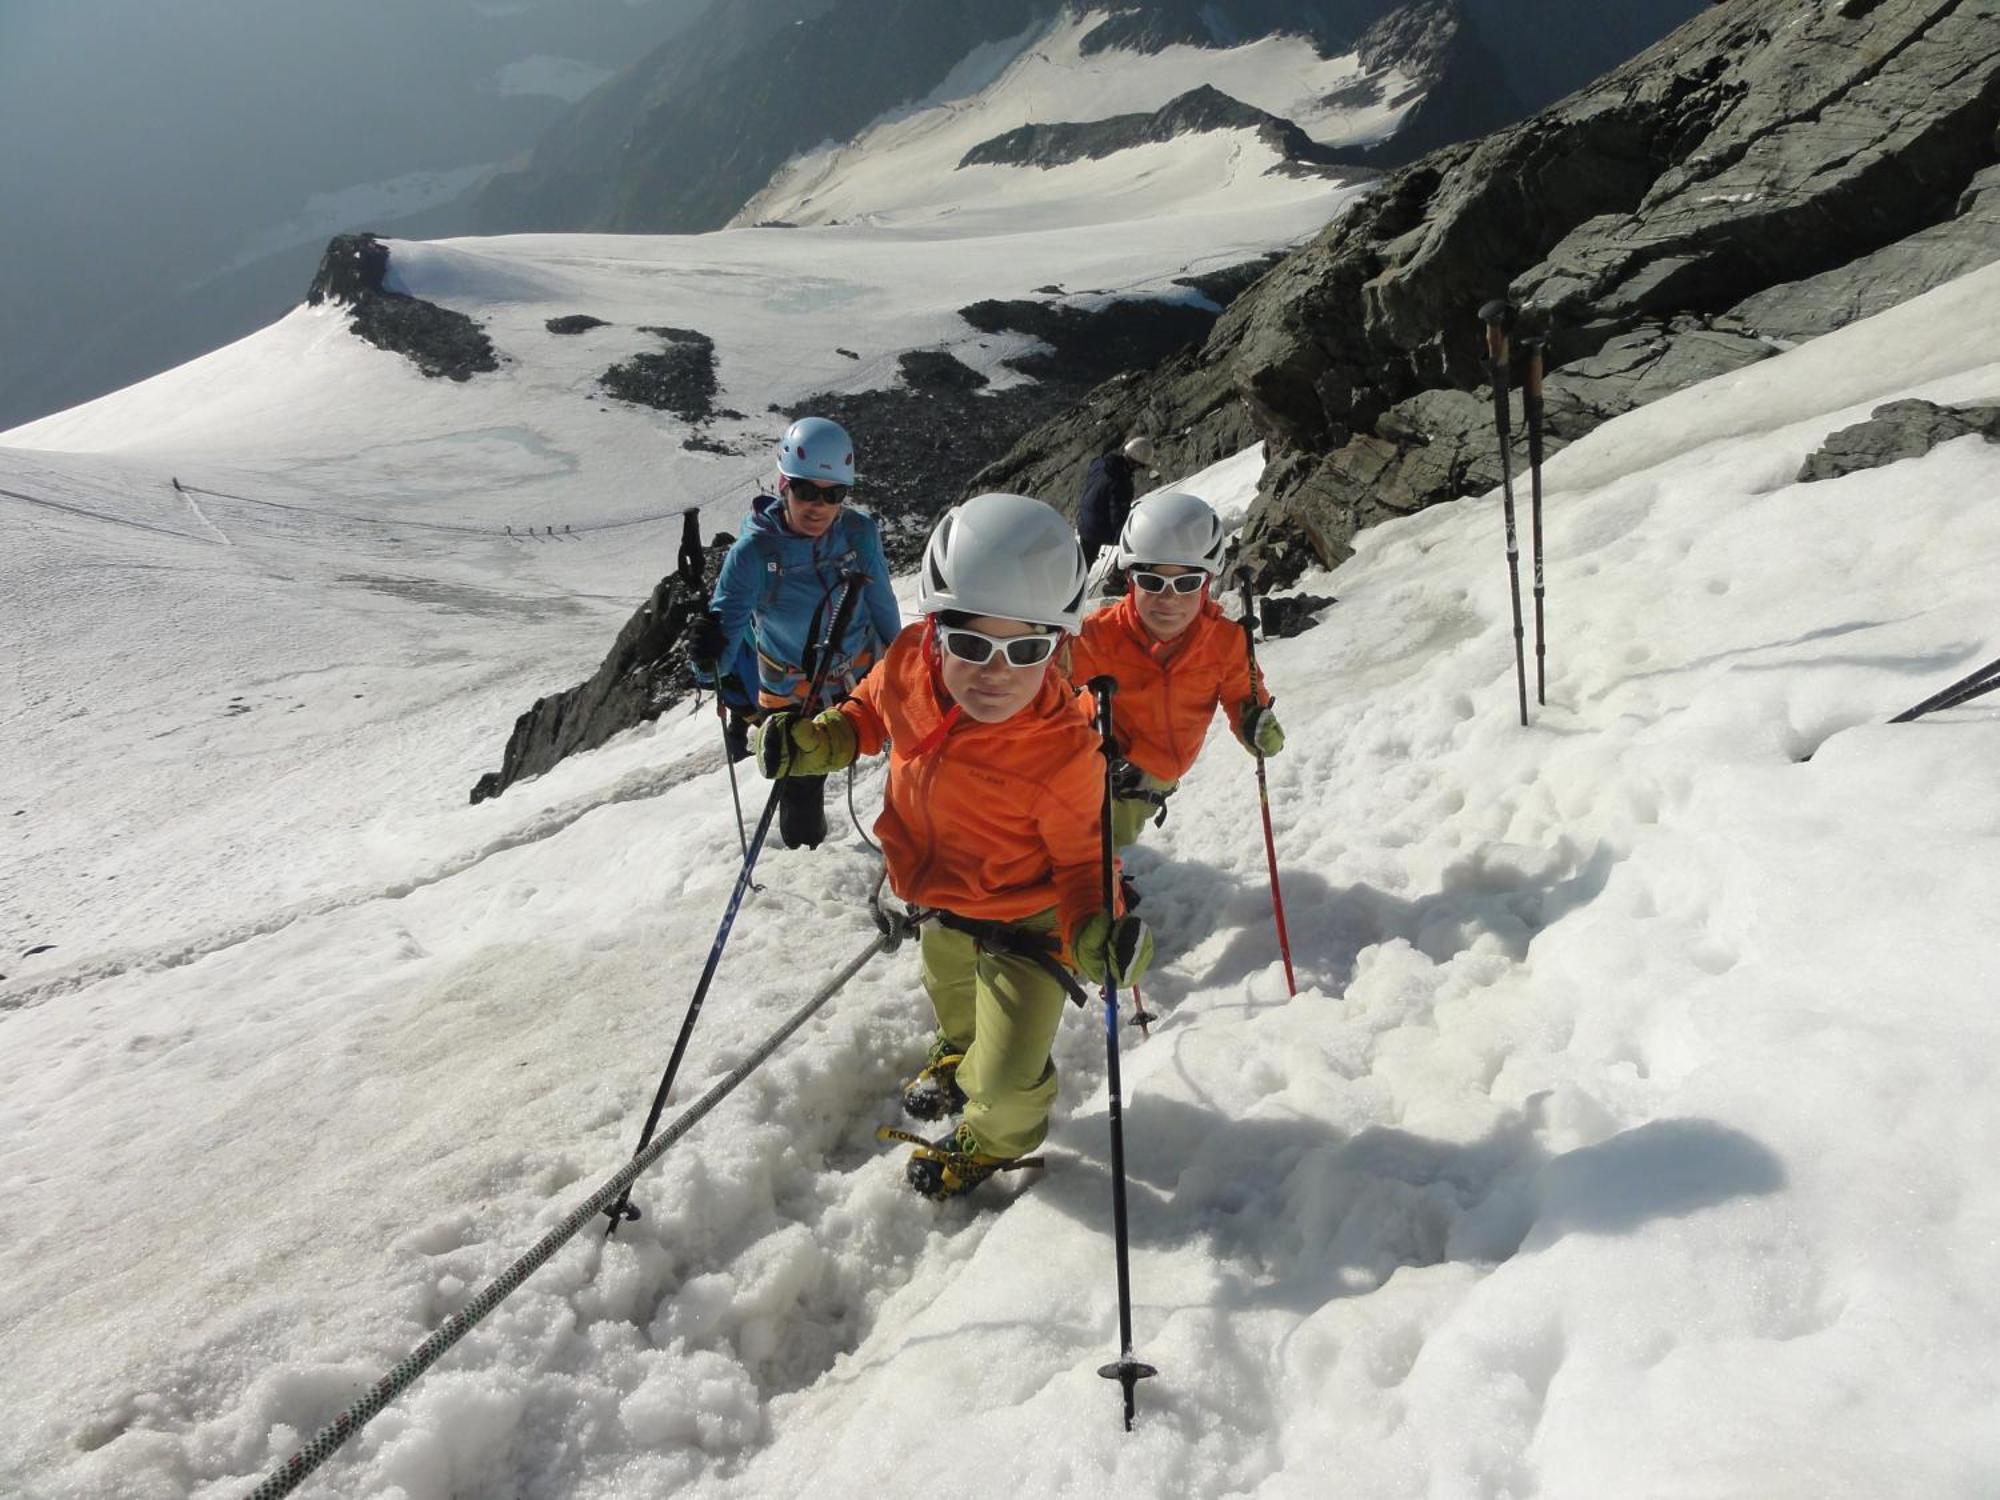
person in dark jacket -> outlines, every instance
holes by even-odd
[[[720,569],[707,616],[698,617],[691,632],[691,657],[719,683],[755,684],[756,702],[734,716],[741,722],[785,707],[811,715],[844,696],[902,629],[877,522],[845,504],[855,473],[852,440],[838,423],[810,416],[792,423],[778,446],[779,494],[759,496]],[[815,847],[825,838],[824,776],[798,776],[784,781],[779,804],[779,831],[787,847]],[[815,665],[812,659],[841,600],[843,579],[858,574],[861,594],[842,639],[830,643],[832,658],[821,702],[807,702]]]
[[[1093,564],[1103,547],[1117,543],[1134,500],[1134,475],[1140,467],[1150,468],[1155,455],[1151,439],[1143,435],[1133,435],[1119,451],[1106,453],[1092,462],[1086,474],[1078,511],[1077,531],[1084,550],[1087,569]]]

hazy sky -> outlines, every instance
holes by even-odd
[[[579,90],[655,47],[710,0],[131,0],[0,0],[0,373],[0,428],[81,395],[80,384],[109,388],[256,326],[285,305],[283,270],[268,267],[256,288],[196,287],[241,254],[299,236],[292,300],[303,293],[325,233],[306,209],[309,197],[405,177],[498,163],[526,148]],[[399,196],[350,194],[358,226],[391,216],[395,205],[421,206],[422,183],[405,182]],[[215,336],[188,342],[204,324]]]

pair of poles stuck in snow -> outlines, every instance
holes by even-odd
[[[1484,304],[1479,312],[1485,331],[1501,468],[1506,554],[1509,571],[1520,724],[1528,724],[1523,614],[1513,482],[1509,400],[1511,357],[1510,342],[1521,316],[1513,304],[1501,297]],[[1546,705],[1545,583],[1542,527],[1544,408],[1542,383],[1544,339],[1538,332],[1517,341],[1526,354],[1522,392],[1531,480],[1532,582],[1534,608],[1537,705]],[[1931,712],[1957,707],[2000,688],[2000,659],[1995,659],[1887,721],[1892,724],[1909,723]],[[1282,909],[1279,918],[1282,939]]]
[[[1485,328],[1501,467],[1506,550],[1510,581],[1520,723],[1524,728],[1528,723],[1523,614],[1513,482],[1509,401],[1510,379],[1510,339],[1520,315],[1512,303],[1503,298],[1485,303],[1479,314]],[[1523,385],[1523,413],[1527,433],[1531,480],[1532,555],[1537,705],[1546,704],[1545,592],[1542,515],[1543,399],[1543,339],[1538,335],[1520,340],[1527,354]]]

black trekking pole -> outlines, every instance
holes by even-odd
[[[1543,373],[1544,339],[1538,335],[1522,340],[1527,353],[1523,384],[1523,402],[1531,475],[1532,570],[1537,671],[1537,704],[1545,706],[1545,664],[1546,652],[1544,615],[1543,490],[1542,478],[1544,411],[1542,383]]]
[[[1102,989],[1107,1047],[1107,1079],[1111,1144],[1117,1289],[1119,1304],[1120,1358],[1099,1368],[1099,1376],[1121,1383],[1125,1430],[1131,1431],[1135,1410],[1135,1388],[1138,1380],[1156,1375],[1158,1370],[1134,1359],[1130,1294],[1126,1184],[1123,1146],[1117,986],[1108,976],[1109,954],[1106,977]],[[1101,892],[1107,917],[1115,910],[1115,852],[1113,834],[1113,769],[1118,753],[1113,727],[1112,699],[1117,683],[1109,676],[1093,678],[1088,685],[1095,698],[1105,771],[1101,818]]]
[[[775,815],[786,776],[776,778],[748,846],[740,870],[648,1114],[635,1154],[644,1151],[655,1131],[745,893],[751,881],[755,863]],[[860,593],[862,576],[851,573],[819,648],[806,704],[816,704],[835,656],[835,645],[842,639]],[[629,1190],[605,1211],[611,1219],[605,1234],[608,1240],[620,1222],[638,1217],[637,1209],[629,1204]]]
[[[1935,707],[1931,712],[1941,711],[1959,707],[1990,692],[2000,688],[2000,673],[1994,673],[1960,689]]]
[[[1501,465],[1507,562],[1510,576],[1520,722],[1524,728],[1528,722],[1525,670],[1524,632],[1518,560],[1518,543],[1511,469],[1510,424],[1508,405],[1509,375],[1508,333],[1515,319],[1515,308],[1504,299],[1493,299],[1479,310],[1485,324]]]
[[[745,827],[737,775],[729,739],[728,711],[720,692],[720,669],[717,674],[716,710],[723,740],[724,758],[731,790],[742,858],[749,862],[749,845]],[[763,889],[753,881],[750,888],[754,891]]]
[[[1887,721],[1892,724],[1910,722],[1930,712],[1954,706],[2000,686],[2000,657],[1978,669]]]

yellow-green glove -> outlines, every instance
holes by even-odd
[[[1093,982],[1124,987],[1134,984],[1147,971],[1153,957],[1154,939],[1144,919],[1130,914],[1116,917],[1102,911],[1084,920],[1072,943],[1073,962],[1079,974]]]
[[[1256,754],[1266,758],[1277,755],[1285,746],[1285,736],[1271,706],[1251,703],[1245,705],[1241,720],[1241,737],[1244,744]]]
[[[791,775],[806,776],[830,774],[851,764],[858,752],[858,738],[851,722],[837,709],[830,709],[811,719],[802,718],[797,711],[786,709],[770,714],[758,727],[753,747],[761,774],[769,780]]]

